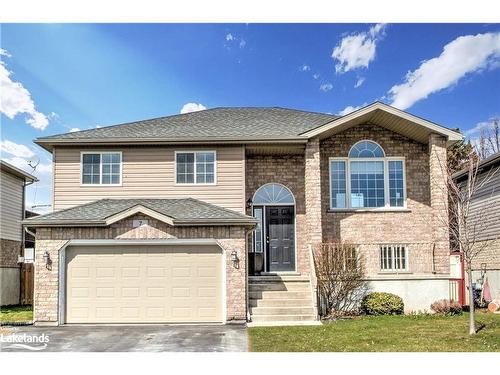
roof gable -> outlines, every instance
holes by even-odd
[[[430,133],[436,133],[445,136],[450,144],[463,139],[463,136],[459,133],[419,117],[380,102],[376,102],[371,104],[321,126],[303,133],[301,135],[309,138],[318,136],[321,139],[334,135],[351,127],[365,123],[378,125],[422,143],[427,143]]]
[[[22,222],[27,226],[39,227],[50,226],[107,226],[136,214],[141,213],[171,225],[253,225],[257,222],[254,218],[228,209],[191,198],[177,198],[175,199],[103,199],[51,213],[27,219]]]

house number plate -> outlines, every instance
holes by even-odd
[[[148,220],[144,220],[146,219],[142,220],[133,220],[133,227],[135,228],[145,226],[149,225],[148,224]]]

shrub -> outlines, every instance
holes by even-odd
[[[317,276],[319,297],[320,297],[319,309],[322,316],[335,316],[347,314],[351,314],[357,310],[362,297],[366,292],[366,285],[363,258],[358,254],[356,245],[344,242],[332,242],[330,243],[324,243],[317,247],[314,252],[314,263]]]
[[[435,301],[435,302],[431,304],[431,310],[438,314],[451,315],[458,315],[462,313],[462,307],[458,302],[451,300],[446,299],[442,299],[442,300]]]
[[[394,294],[388,293],[378,292],[374,292],[366,295],[363,299],[361,303],[361,309],[365,314],[370,315],[394,315],[403,314],[404,310],[404,304],[402,298]]]

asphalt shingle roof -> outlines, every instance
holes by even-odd
[[[184,224],[201,222],[208,223],[245,223],[250,224],[255,222],[254,218],[228,209],[191,198],[179,198],[175,199],[104,199],[62,210],[52,213],[31,218],[24,220],[23,223],[29,225],[37,226],[61,224],[62,225],[75,225],[79,223],[102,225],[111,217],[134,207],[140,205],[161,214],[173,219],[174,223],[178,222]]]
[[[64,140],[127,139],[155,138],[172,140],[181,139],[200,139],[213,138],[217,139],[230,138],[244,138],[267,139],[297,137],[302,133],[330,122],[339,116],[274,107],[268,108],[241,107],[243,108],[219,108],[134,122],[51,136],[40,138],[36,141]]]

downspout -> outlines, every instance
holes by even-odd
[[[250,321],[249,302],[249,291],[248,293],[249,285],[248,279],[249,261],[249,247],[251,243],[251,242],[248,241],[249,235],[254,232],[256,227],[254,225],[254,227],[246,230],[245,233],[245,244],[246,242],[245,251],[246,251],[245,258],[245,290],[246,312],[247,322]]]
[[[26,218],[25,209],[25,205],[26,187],[34,183],[35,181],[28,182],[27,183],[26,178],[23,183],[22,196],[22,221]],[[25,252],[25,229],[22,223],[21,226],[21,254],[24,258]],[[21,304],[22,284],[22,265],[20,265],[19,268],[19,295],[18,304]]]

